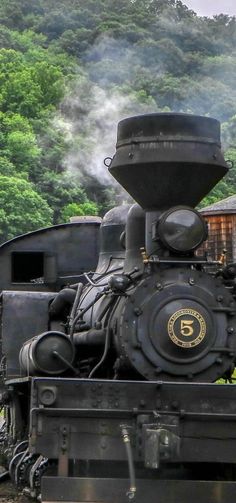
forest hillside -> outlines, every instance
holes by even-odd
[[[207,204],[236,193],[236,19],[223,14],[210,19],[199,17],[179,0],[60,0],[1,0],[0,13],[0,240],[9,239],[17,234],[55,223],[66,221],[74,214],[102,214],[116,202],[120,202],[124,196],[108,174],[102,160],[114,154],[117,121],[130,114],[164,111],[187,112],[215,117],[222,122],[223,144],[227,159],[235,162],[225,181],[219,183],[205,202]]]

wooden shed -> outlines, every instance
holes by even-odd
[[[202,215],[208,224],[209,238],[203,247],[205,251],[207,250],[210,257],[214,260],[219,260],[224,250],[226,250],[226,262],[236,262],[236,194],[209,206],[202,208],[200,211]]]

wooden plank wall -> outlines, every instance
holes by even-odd
[[[227,263],[234,261],[236,261],[236,215],[232,214],[228,215],[226,214],[220,215],[202,215],[207,222],[208,226],[208,231],[209,235],[208,239],[201,247],[198,251],[198,255],[200,255],[204,252],[207,251],[210,258],[214,260],[219,260],[223,252],[223,250],[227,250]]]

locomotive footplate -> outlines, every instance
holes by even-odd
[[[236,396],[236,387],[231,385],[171,383],[165,382],[148,382],[91,380],[54,378],[32,378],[31,418],[29,440],[30,453],[42,455],[57,462],[57,473],[42,478],[42,502],[61,501],[123,503],[126,492],[131,499],[136,495],[136,501],[142,503],[148,498],[152,501],[181,503],[205,501],[215,503],[231,503],[236,492]]]
[[[168,480],[163,480],[153,481],[141,479],[137,481],[137,495],[135,499],[135,503],[190,503],[229,503],[233,503],[235,499],[236,484],[228,482]],[[73,503],[77,502],[90,503],[123,503],[129,500],[124,497],[127,492],[127,479],[68,478],[44,477],[42,483],[42,503],[57,503],[61,502],[66,503]]]

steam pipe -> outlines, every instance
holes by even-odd
[[[69,288],[64,288],[58,293],[52,302],[49,309],[49,314],[51,319],[56,318],[61,318],[62,314],[68,308],[72,305],[74,301],[76,296],[76,292],[73,289]]]
[[[106,334],[104,329],[96,329],[92,328],[91,330],[75,333],[74,332],[73,339],[75,346],[87,346],[91,347],[92,346],[100,346],[104,345]]]

